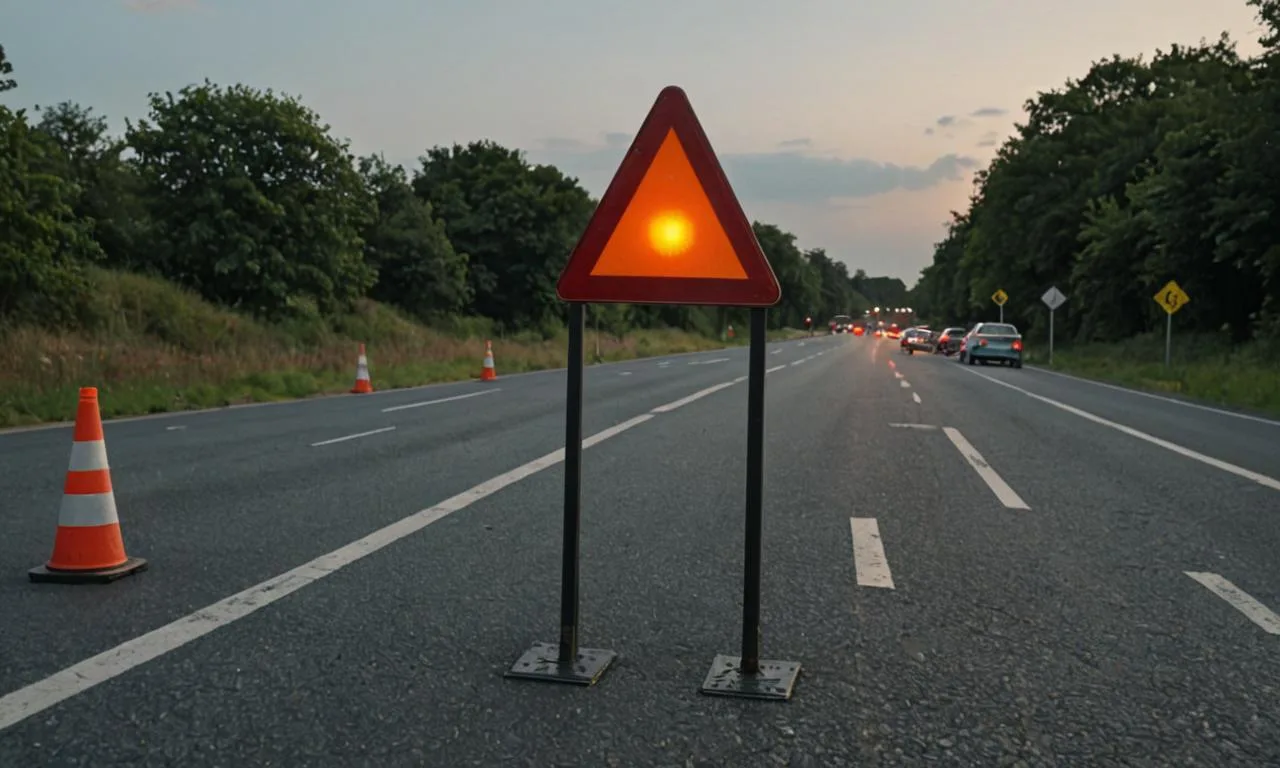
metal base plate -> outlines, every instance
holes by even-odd
[[[740,669],[740,656],[717,655],[700,689],[701,693],[709,695],[770,700],[790,700],[801,669],[800,662],[768,660],[760,660],[757,674],[743,674]]]
[[[29,570],[29,577],[32,582],[41,583],[96,583],[103,584],[112,582],[121,578],[141,572],[148,568],[148,560],[141,558],[129,558],[125,563],[113,568],[89,571],[75,571],[50,569],[43,565]]]
[[[601,649],[580,649],[573,664],[562,664],[559,660],[559,645],[555,643],[534,643],[504,674],[504,678],[533,680],[590,686],[596,683],[618,656],[614,651]]]

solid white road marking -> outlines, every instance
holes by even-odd
[[[416,402],[380,409],[384,413],[416,408],[471,398],[485,395],[501,391],[501,388],[493,388],[475,392],[432,400]]]
[[[965,369],[968,372],[995,383],[1098,424],[1108,427],[1166,449],[1175,453],[1247,479],[1269,488],[1280,490],[1280,480],[1209,456],[1122,424],[1105,419],[1087,411],[1032,392],[986,375]]]
[[[0,698],[0,731],[74,696],[174,650],[254,612],[499,491],[517,482],[564,461],[564,452],[562,448],[484,482],[433,506],[419,511],[351,543],[280,575],[212,604],[187,616],[110,649]],[[588,448],[653,418],[651,414],[642,414],[584,439],[583,447]]]
[[[365,432],[348,435],[328,440],[312,443],[310,447],[318,447],[346,441],[396,430],[396,426],[391,426]]]
[[[1266,632],[1273,635],[1280,635],[1280,616],[1218,574],[1202,572],[1184,572],[1190,577],[1220,597],[1243,614]]]
[[[1085,383],[1129,394],[1161,401],[1185,407],[1269,425],[1280,427],[1280,421],[1231,411],[1202,404],[1184,401],[1169,397],[1110,384],[1033,366],[1029,370]]]
[[[949,427],[943,427],[944,432],[966,460],[1007,508],[1029,510],[1029,506],[1013,490],[991,467],[981,455],[956,428]]]
[[[912,397],[915,403],[922,404],[922,401],[918,393],[913,392]]]
[[[669,403],[655,407],[649,412],[654,414],[670,412],[711,394],[732,386],[737,382],[731,381],[709,387]]]
[[[891,589],[895,588],[885,553],[876,518],[850,518],[854,564],[857,584],[861,586],[875,587]]]
[[[889,426],[896,428],[904,428],[928,430],[933,430],[938,428],[937,426],[929,424],[911,423],[890,423]]]

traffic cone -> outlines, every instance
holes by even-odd
[[[374,391],[371,384],[366,353],[365,344],[361,343],[359,347],[359,351],[357,363],[356,379],[353,387],[350,392],[356,394],[362,394],[371,393]]]
[[[34,582],[86,583],[106,583],[147,569],[146,559],[126,556],[113,493],[96,388],[81,388],[73,436],[73,442],[52,556],[45,565],[29,570],[29,577]]]
[[[497,377],[491,341],[486,341],[486,348],[482,366],[481,381],[489,381],[496,380]]]

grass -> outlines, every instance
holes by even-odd
[[[165,281],[130,274],[95,271],[95,299],[85,311],[87,332],[57,333],[28,327],[0,328],[0,428],[73,419],[80,386],[98,386],[103,417],[107,418],[301,398],[347,392],[353,384],[358,343],[366,342],[373,387],[382,390],[479,377],[486,338],[492,340],[499,375],[561,367],[567,362],[567,339],[564,333],[548,340],[537,334],[498,335],[485,319],[450,319],[439,328],[426,327],[385,306],[365,301],[350,315],[328,321],[318,318],[300,319],[283,326],[266,325],[215,306]],[[597,359],[595,331],[587,330],[587,354],[598,363],[721,348],[726,342],[676,330],[637,330],[619,338],[601,333]],[[802,335],[796,330],[770,334],[775,339]],[[731,344],[745,343],[741,333]]]
[[[1164,337],[1162,333],[1143,336],[1108,344],[1081,345],[1055,348],[1053,365],[1048,364],[1047,349],[1028,350],[1026,362],[1062,372],[1160,394],[1184,397],[1210,404],[1271,415],[1280,416],[1280,356],[1277,343],[1234,346],[1227,340],[1214,336],[1173,335],[1171,367],[1164,366]]]

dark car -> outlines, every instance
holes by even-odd
[[[949,356],[959,351],[962,339],[966,333],[965,329],[960,327],[948,327],[943,329],[939,335],[935,344],[935,352]]]
[[[959,362],[972,365],[980,362],[984,365],[994,362],[1018,368],[1022,368],[1022,337],[1014,325],[1003,323],[979,323],[965,337],[964,344],[959,356]]]
[[[933,348],[933,343],[932,332],[926,328],[909,328],[903,332],[900,344],[901,348],[908,354],[914,354],[915,351],[927,352],[931,352]]]
[[[855,325],[853,319],[847,315],[837,315],[831,319],[829,325],[830,333],[834,334],[843,333],[853,333]]]

